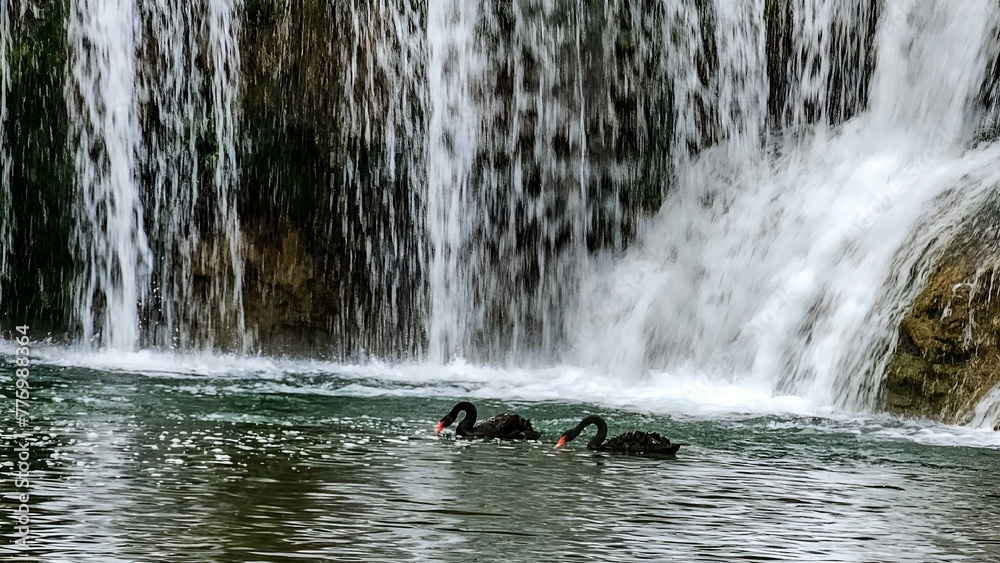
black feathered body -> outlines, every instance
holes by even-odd
[[[447,427],[456,422],[459,415],[463,413],[465,415],[457,425],[455,432],[457,437],[514,440],[537,440],[541,434],[532,428],[531,421],[515,414],[500,414],[477,424],[477,410],[472,403],[464,401],[455,405],[452,409],[440,422],[441,428]]]
[[[672,444],[670,440],[657,433],[638,431],[631,431],[619,435],[603,443],[597,450],[636,455],[665,454],[676,454],[681,444]]]
[[[471,433],[464,434],[458,433],[461,437],[515,440],[535,440],[540,437],[540,433],[532,428],[531,421],[516,414],[503,413],[475,425]]]
[[[671,455],[676,453],[682,444],[673,444],[666,438],[657,433],[638,431],[630,431],[617,436],[609,440],[606,440],[608,429],[606,421],[598,415],[588,415],[576,427],[566,430],[561,436],[558,447],[577,438],[584,429],[591,425],[597,426],[597,433],[586,446],[591,450],[636,455]]]

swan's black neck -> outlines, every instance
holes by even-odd
[[[472,403],[463,401],[456,404],[446,417],[442,420],[446,421],[445,427],[454,422],[460,413],[464,411],[465,415],[456,428],[456,435],[461,436],[471,434],[474,426],[477,420],[477,411],[475,407]]]
[[[602,417],[595,415],[590,415],[585,418],[574,428],[566,432],[567,441],[574,440],[587,426],[594,425],[597,427],[597,434],[587,445],[588,449],[599,449],[607,438],[608,428],[606,421]]]

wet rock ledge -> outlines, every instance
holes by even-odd
[[[900,326],[898,345],[887,369],[881,396],[884,410],[901,415],[926,417],[948,423],[967,423],[972,421],[976,405],[1000,380],[1000,247],[1000,240],[994,213],[990,212],[968,228],[964,236],[952,244],[918,296]]]

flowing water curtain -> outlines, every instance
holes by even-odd
[[[489,207],[498,219],[500,248],[493,263],[501,289],[492,296],[497,301],[485,315],[500,327],[493,348],[501,347],[514,360],[533,353],[550,362],[563,342],[564,315],[571,309],[587,259],[587,237],[590,220],[588,195],[591,173],[587,128],[597,109],[587,106],[585,94],[585,39],[601,31],[602,20],[589,27],[587,2],[567,3],[541,0],[515,2],[513,31],[510,48],[515,77],[511,107],[514,130],[519,132],[509,179],[493,178],[493,182],[484,182]],[[503,129],[487,133],[504,135]],[[484,240],[492,234],[482,233]]]
[[[750,244],[734,247],[729,260],[743,265],[740,280],[753,290],[733,301],[749,312],[754,339],[752,376],[773,383],[776,392],[809,397],[818,402],[851,409],[873,408],[905,308],[900,303],[911,303],[944,246],[954,235],[965,218],[975,213],[996,172],[978,156],[963,158],[960,138],[968,133],[965,104],[970,91],[978,91],[983,22],[990,20],[985,3],[976,6],[981,12],[970,14],[944,3],[896,3],[888,5],[890,12],[881,14],[876,68],[867,112],[840,127],[836,136],[814,135],[801,137],[802,144],[787,143],[773,163],[756,197],[741,197],[735,202],[744,215],[770,218]],[[733,275],[718,277],[724,271],[713,265],[710,278],[732,286]],[[814,103],[806,96],[800,117],[811,114]],[[726,222],[731,226],[738,225],[731,216]]]
[[[778,143],[766,153],[755,153],[752,141],[761,129],[764,53],[760,36],[769,13],[758,3],[752,13],[688,10],[678,3],[671,19],[659,22],[663,45],[684,34],[667,30],[686,29],[688,38],[701,34],[704,55],[716,72],[663,59],[673,98],[676,182],[640,243],[605,270],[598,267],[589,289],[576,361],[616,372],[642,373],[649,369],[687,369],[755,380],[777,392],[807,396],[819,402],[853,408],[870,406],[902,308],[921,281],[898,272],[920,271],[932,264],[937,238],[946,241],[987,192],[997,171],[987,153],[956,159],[953,134],[968,130],[964,106],[969,92],[977,92],[984,27],[991,19],[987,4],[975,5],[980,12],[968,13],[949,3],[901,4],[904,16],[884,25],[879,43],[861,32],[835,41],[843,22],[867,15],[854,4],[841,5],[848,15],[802,16],[825,24],[826,32],[798,25],[794,44],[810,45],[798,51],[831,60],[784,67],[807,75],[791,82],[812,85],[799,96],[783,96],[779,105],[802,104],[789,113],[794,130],[772,130]],[[865,77],[869,61],[879,56],[868,113],[840,126],[837,135],[803,134],[801,144],[783,137],[807,122],[837,123],[839,109],[817,101],[839,87],[855,93],[860,88],[837,77]],[[750,150],[731,150],[728,136],[744,136]],[[859,223],[859,211],[881,205],[874,220]],[[945,140],[924,135],[928,124],[941,124]],[[879,52],[855,58],[840,51],[859,53],[869,44],[878,46]],[[878,90],[881,83],[904,91]],[[686,150],[697,159],[676,155]],[[950,83],[943,73],[959,77]],[[768,76],[776,76],[769,60]],[[699,60],[693,52],[685,61]]]
[[[616,80],[620,83],[641,85],[631,94],[638,109],[623,132],[638,138],[630,183],[627,179],[625,187],[663,207],[661,214],[689,209],[665,223],[658,219],[649,222],[655,232],[642,251],[631,251],[619,261],[596,264],[587,281],[576,319],[577,327],[568,361],[585,365],[597,365],[609,371],[635,373],[643,371],[646,364],[693,349],[697,336],[691,311],[677,310],[666,327],[654,326],[663,320],[651,309],[661,306],[674,263],[698,260],[703,241],[689,240],[699,232],[698,220],[712,221],[695,213],[706,201],[695,183],[681,178],[689,159],[729,136],[743,131],[746,123],[756,123],[762,79],[747,72],[745,61],[760,61],[758,54],[739,55],[741,49],[758,49],[760,25],[739,21],[745,14],[719,18],[711,3],[678,2],[659,5],[651,12],[629,2],[608,19],[622,44],[635,46],[627,50],[615,45],[616,53],[630,54],[634,62]],[[698,279],[670,284],[679,306],[694,299]],[[685,274],[695,276],[698,268],[694,262]],[[742,66],[720,69],[721,64]],[[620,165],[629,163],[619,155]]]
[[[427,219],[430,254],[429,278],[431,301],[428,335],[430,358],[436,361],[448,361],[455,355],[468,354],[477,317],[471,309],[475,306],[473,284],[479,280],[468,275],[470,251],[474,250],[469,240],[470,225],[485,220],[471,178],[480,140],[480,111],[477,106],[476,89],[484,74],[484,56],[476,42],[476,32],[481,8],[479,4],[452,0],[429,2],[427,16],[427,74],[429,109],[427,154]]]
[[[762,192],[776,199],[739,202],[743,210],[753,205],[761,215],[774,218],[750,244],[755,260],[748,263],[744,280],[760,288],[748,294],[761,304],[750,307],[755,377],[773,381],[776,392],[810,397],[818,402],[850,409],[873,409],[905,309],[898,304],[912,302],[944,247],[967,216],[974,214],[995,172],[973,158],[961,158],[961,138],[967,130],[966,102],[969,91],[978,91],[983,22],[991,20],[984,2],[973,15],[950,4],[893,2],[878,16],[880,37],[876,43],[865,34],[850,35],[852,43],[835,45],[832,52],[824,37],[837,38],[847,20],[871,16],[848,3],[835,5],[842,11],[823,16],[825,32],[799,24],[796,42],[813,46],[802,51],[830,58],[828,62],[788,67],[807,76],[789,82],[812,85],[785,100],[799,106],[791,112],[786,137],[808,122],[836,123],[838,111],[857,111],[830,106],[834,99],[868,91],[867,112],[841,126],[831,139],[822,134],[802,136],[800,147],[786,139]],[[872,60],[878,60],[869,85],[858,88],[835,77],[865,77]],[[870,43],[878,48],[863,58],[843,57],[842,52],[863,52]],[[956,185],[961,185],[965,195],[957,200]]]
[[[386,357],[419,355],[422,347],[427,296],[425,287],[426,243],[422,232],[427,203],[424,152],[428,100],[426,90],[426,6],[420,0],[368,0],[356,3],[334,3],[331,8],[335,35],[331,37],[332,64],[338,73],[327,88],[337,124],[329,134],[331,144],[338,148],[331,156],[332,176],[317,230],[330,256],[322,262],[327,284],[339,285],[340,301],[332,331],[337,353],[348,356],[374,354]]]
[[[795,0],[788,2],[768,2],[766,8],[768,67],[770,80],[769,118],[773,130],[788,128],[795,132],[813,124],[832,125],[842,122],[864,109],[875,56],[874,38],[879,4],[860,0],[842,0],[818,3],[811,0]]]
[[[138,303],[143,300],[152,264],[152,256],[146,238],[138,179],[138,161],[141,142],[136,87],[138,77],[136,55],[141,38],[140,15],[132,0],[73,0],[66,34],[71,54],[66,90],[75,156],[77,202],[75,211],[76,229],[73,243],[80,263],[80,277],[77,282],[76,315],[85,341],[119,349],[133,349],[139,341]]]
[[[198,143],[206,128],[205,73],[199,62],[203,37],[200,24],[204,12],[200,3],[160,0],[144,3],[145,35],[151,39],[143,43],[143,83],[148,100],[144,108],[145,118],[148,187],[147,222],[152,246],[157,257],[152,289],[144,320],[151,333],[149,340],[159,346],[188,348],[203,340],[188,331],[203,311],[196,302],[193,284],[193,260],[197,255],[202,234],[195,216],[199,197],[210,190],[203,186],[205,176],[199,156]]]
[[[752,161],[761,154],[766,118],[766,107],[768,96],[768,87],[765,50],[765,35],[766,23],[764,10],[765,0],[758,0],[735,3],[724,0],[716,0],[715,5],[715,43],[717,47],[718,72],[717,81],[717,108],[720,136],[736,153],[736,158]]]
[[[834,337],[847,342],[845,349],[863,351],[842,355],[818,385],[832,388],[838,405],[868,410],[876,405],[881,381],[899,339],[898,327],[906,310],[893,304],[912,303],[937,264],[946,245],[957,236],[966,220],[975,216],[991,196],[1000,177],[995,144],[966,153],[965,146],[974,136],[983,118],[975,100],[985,85],[988,52],[996,40],[992,35],[1000,10],[993,2],[975,2],[961,8],[949,2],[914,3],[898,2],[888,5],[881,17],[878,63],[871,88],[870,119],[871,127],[907,136],[894,157],[907,159],[906,167],[894,181],[909,177],[909,183],[896,189],[868,231],[877,232],[882,225],[892,225],[892,215],[913,221],[897,220],[900,233],[906,235],[895,253],[888,256],[887,275],[882,281],[874,304],[864,320],[853,321],[862,328],[847,332],[841,310],[829,315],[825,323]],[[818,331],[820,345],[830,337]],[[812,351],[813,363],[824,365]]]
[[[148,39],[143,42],[142,75],[146,101],[143,106],[146,155],[144,172],[148,231],[156,258],[150,296],[143,313],[147,343],[168,347],[216,346],[246,350],[251,342],[243,322],[241,230],[236,207],[236,142],[239,117],[240,61],[238,45],[240,3],[229,0],[206,0],[202,2],[158,0],[144,3],[143,21]],[[195,273],[209,282],[194,283]]]
[[[433,240],[447,241],[434,256],[434,319],[446,319],[432,327],[432,351],[440,361],[459,354],[492,360],[518,358],[532,352],[550,362],[566,344],[566,335],[579,331],[578,290],[589,269],[589,253],[604,248],[620,251],[631,237],[642,214],[655,210],[673,183],[672,174],[679,163],[750,121],[739,117],[746,112],[755,115],[766,96],[765,80],[755,74],[751,85],[735,84],[748,76],[741,67],[731,79],[714,75],[721,44],[735,64],[744,61],[724,37],[714,37],[718,27],[711,7],[693,2],[660,5],[650,12],[629,1],[600,4],[526,1],[505,5],[483,4],[479,20],[480,40],[455,44],[469,34],[438,32],[450,41],[431,62],[443,78],[430,86],[440,112],[465,107],[460,120],[433,122],[431,137],[445,140],[429,159],[443,158],[442,168],[457,176],[431,188],[439,205],[437,229],[431,228]],[[450,135],[437,133],[456,123],[474,122],[478,111],[478,128],[463,127],[468,142],[478,144],[478,156],[470,160],[471,149],[456,155],[448,144]],[[455,6],[437,5],[441,23],[455,26]],[[583,309],[604,308],[608,301],[602,296],[596,301],[585,298]],[[725,102],[716,103],[717,80],[735,85],[722,93]],[[763,25],[749,28],[762,46]],[[728,32],[741,33],[736,21],[723,24]],[[753,96],[743,100],[742,92],[752,90]],[[455,94],[462,103],[446,103]],[[748,64],[760,66],[761,56]],[[760,12],[763,4],[750,6]]]
[[[979,124],[979,137],[985,139],[996,139],[1000,134],[1000,16],[994,15],[990,25],[990,29],[987,35],[989,39],[985,47],[985,58],[987,65],[986,74],[978,101],[983,117]]]
[[[236,210],[236,132],[240,67],[237,40],[240,3],[229,0],[194,2],[159,0],[138,4],[121,0],[82,0],[73,3],[68,31],[72,73],[66,88],[78,189],[75,246],[82,273],[77,299],[77,314],[85,340],[125,350],[136,345],[233,347],[245,350],[249,344],[243,324],[240,228]],[[206,287],[197,287],[193,279],[196,273],[209,280]]]
[[[987,51],[996,41],[988,36],[995,25],[995,9],[987,2],[970,2],[966,10],[955,10],[938,2],[917,3],[900,0],[887,4],[881,18],[877,69],[871,88],[870,108],[882,127],[912,126],[920,122],[923,135],[940,143],[954,141],[967,135],[973,126],[969,103],[981,92],[986,68]]]
[[[974,405],[971,421],[968,424],[974,428],[979,428],[1000,431],[1000,383],[985,394],[975,407]]]
[[[603,5],[528,0],[511,3],[431,3],[429,17],[429,95],[432,102],[428,147],[429,222],[432,310],[430,322],[431,358],[443,362],[458,356],[480,360],[524,362],[530,356],[550,361],[561,346],[588,254],[588,239],[622,243],[615,224],[622,174],[613,159],[615,123],[604,111],[612,102],[609,75],[617,70],[601,37],[609,22]],[[592,200],[607,208],[598,216],[607,231],[595,235]]]
[[[212,109],[211,118],[214,129],[215,163],[214,176],[214,233],[211,258],[216,270],[224,272],[211,287],[210,301],[218,303],[217,313],[223,326],[228,328],[227,337],[243,351],[247,351],[252,343],[246,330],[243,303],[243,256],[241,228],[236,205],[236,185],[238,180],[237,149],[239,114],[239,93],[241,86],[241,65],[238,39],[243,0],[209,0],[208,19],[208,47],[212,69]]]

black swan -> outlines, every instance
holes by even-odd
[[[473,404],[463,401],[455,405],[452,409],[436,426],[435,431],[438,436],[442,430],[454,423],[459,413],[465,411],[465,416],[456,428],[456,436],[466,438],[476,438],[518,440],[535,440],[540,437],[540,433],[534,430],[529,420],[515,414],[500,414],[476,425],[477,411]]]
[[[597,434],[587,445],[588,449],[636,455],[665,454],[675,454],[682,444],[672,444],[670,440],[658,434],[640,431],[630,431],[605,441],[608,431],[607,423],[601,416],[591,415],[584,418],[576,427],[563,432],[554,448],[561,448],[568,442],[574,440],[589,425],[597,425]]]

